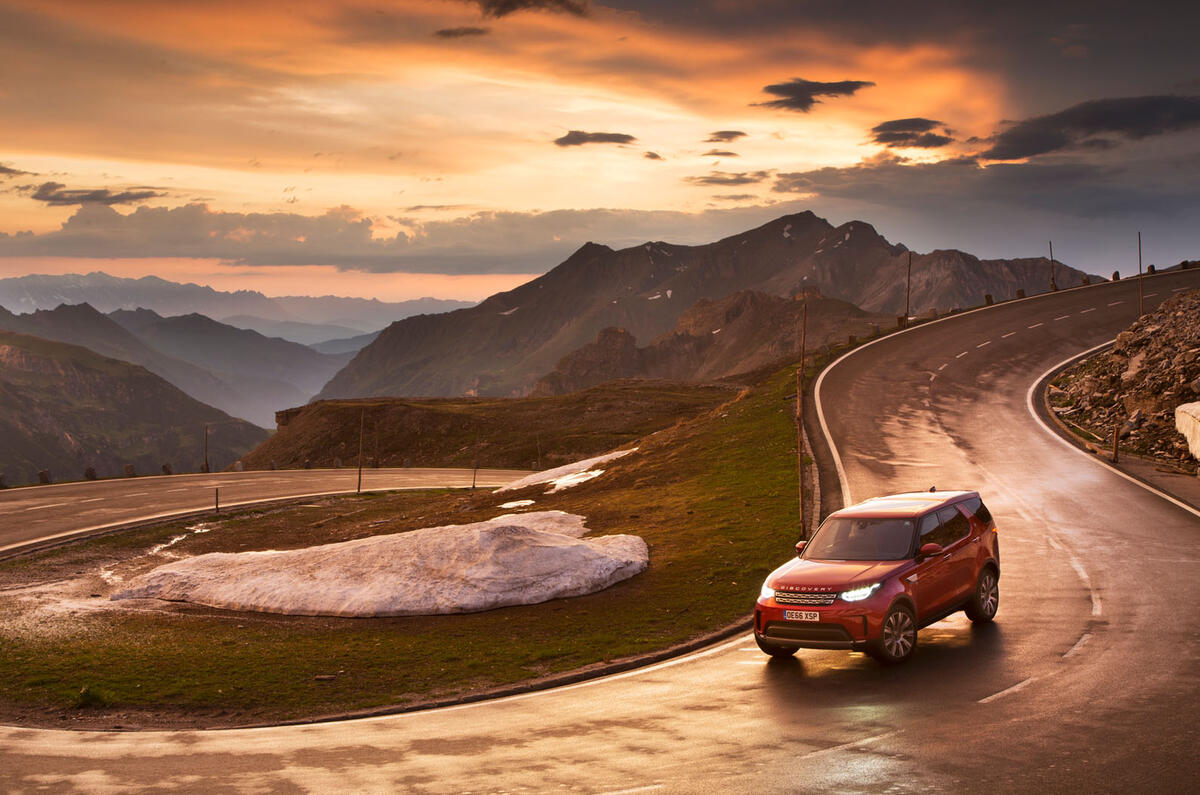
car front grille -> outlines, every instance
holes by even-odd
[[[775,601],[779,604],[813,606],[828,606],[833,604],[837,597],[837,593],[827,592],[801,592],[775,591]]]
[[[805,642],[849,642],[854,640],[843,626],[832,624],[812,624],[800,622],[769,622],[764,629],[763,635],[771,640]]]

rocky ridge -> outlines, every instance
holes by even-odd
[[[1109,448],[1115,428],[1120,440],[1121,450],[1148,456],[1163,462],[1195,469],[1195,459],[1189,452],[1186,440],[1175,429],[1175,408],[1182,404],[1200,401],[1200,290],[1193,290],[1176,295],[1120,333],[1111,350],[1090,358],[1062,374],[1050,386],[1051,407],[1060,418],[1094,435],[1097,446]]]

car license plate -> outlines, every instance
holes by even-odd
[[[814,611],[784,610],[784,617],[786,620],[799,621],[820,621],[820,612]]]

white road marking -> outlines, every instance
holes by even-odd
[[[956,359],[960,359],[968,354],[967,350],[962,352],[956,355]]]
[[[978,348],[982,348],[992,343],[988,340],[975,346],[978,350]]]
[[[650,785],[626,789],[605,791],[599,795],[632,795],[636,793],[655,791],[664,789],[666,785],[660,784]]]
[[[945,363],[938,368],[938,372],[942,371],[947,367],[949,363]]]
[[[1034,324],[1026,327],[1029,329],[1034,329],[1042,326],[1045,324],[1042,322],[1041,322]]]
[[[1001,335],[1001,339],[1005,339],[1016,334],[1015,330],[1014,332],[1009,332],[1005,334]]]
[[[1069,313],[1068,315],[1065,315],[1054,318],[1054,321],[1058,321],[1069,318],[1070,317]]]
[[[1069,651],[1063,654],[1063,659],[1069,658],[1079,652],[1092,636],[1091,633],[1084,633]]]
[[[883,734],[822,749],[805,754],[798,758],[802,759],[827,754],[858,747],[870,743],[876,742],[893,736],[899,733],[899,730],[894,730]]]
[[[1084,314],[1090,312],[1095,311],[1096,307],[1093,307],[1080,311],[1080,314]]]
[[[95,498],[91,498],[77,501],[80,503],[87,503],[99,501],[107,499],[103,497],[97,497]]]
[[[1010,694],[1018,692],[1031,684],[1039,678],[1037,677],[1031,677],[1010,687],[979,700],[977,703],[986,704]]]
[[[139,492],[137,493],[133,493],[121,495],[121,496],[126,497],[130,497],[145,496],[149,494],[149,492]]]
[[[181,488],[177,489],[172,489],[165,492],[166,493],[175,493],[189,491],[194,490],[187,488]]]
[[[753,665],[760,666],[764,664],[766,660],[740,660],[735,663],[741,665]]]
[[[1159,294],[1157,293],[1145,293],[1143,297],[1155,297]]]
[[[1110,302],[1106,305],[1109,307],[1115,306],[1123,303],[1123,301],[1113,301],[1115,302]]]
[[[1191,288],[1186,287],[1182,287],[1180,288],[1176,288],[1172,289],[1172,292],[1178,292],[1186,290]]]
[[[39,510],[62,506],[71,504],[68,502],[62,502],[53,504],[35,505],[22,510],[26,512],[35,510]]]

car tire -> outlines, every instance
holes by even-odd
[[[994,568],[990,566],[986,566],[980,573],[972,596],[965,609],[966,616],[973,622],[978,623],[992,622],[998,610],[999,595],[998,582],[998,576]]]
[[[899,664],[907,661],[915,650],[917,642],[917,626],[913,611],[904,604],[896,604],[889,609],[882,622],[880,637],[868,648],[869,654],[885,664]]]
[[[765,641],[756,634],[755,637],[756,643],[763,652],[774,658],[782,658],[794,656],[798,650],[797,646],[780,645]]]

